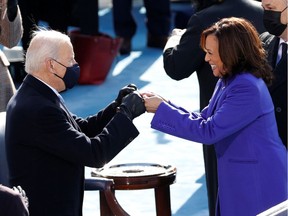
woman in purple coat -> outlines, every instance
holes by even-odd
[[[201,143],[214,144],[217,156],[218,166],[218,178],[219,184],[217,210],[216,215],[227,216],[253,216],[287,199],[287,152],[278,135],[273,104],[267,87],[272,81],[272,72],[266,60],[266,54],[262,46],[256,30],[252,24],[245,19],[232,17],[223,19],[202,32],[201,39],[201,47],[206,52],[205,59],[210,65],[214,76],[219,78],[209,105],[200,112],[189,112],[154,93],[148,92],[142,94],[145,99],[145,105],[148,112],[155,113],[151,124],[154,129],[182,138]]]

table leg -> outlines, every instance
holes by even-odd
[[[156,188],[155,189],[155,194],[156,208],[157,216],[171,216],[171,211],[170,194],[170,186],[168,185],[169,186],[164,186]]]
[[[99,191],[100,199],[100,210],[101,216],[114,216],[107,202],[105,195],[103,191]]]

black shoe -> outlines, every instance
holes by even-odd
[[[121,46],[119,50],[120,54],[122,55],[126,55],[130,54],[131,50],[131,39],[125,38],[123,38],[123,41]]]
[[[168,38],[167,36],[157,36],[149,34],[148,35],[147,42],[147,46],[150,47],[155,48],[159,48],[163,49],[165,46],[167,42]]]

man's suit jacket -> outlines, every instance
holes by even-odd
[[[95,115],[90,116],[85,119],[76,116],[70,113],[52,89],[39,80],[29,74],[24,80],[22,84],[7,106],[5,139],[6,143],[8,165],[10,173],[10,181],[11,185],[21,185],[26,192],[30,202],[29,209],[31,216],[61,216],[82,216],[83,187],[84,177],[84,166],[95,167],[101,167],[110,161],[138,135],[138,131],[130,120],[124,115],[117,112],[113,103]]]
[[[217,157],[219,190],[218,194],[221,216],[254,216],[263,211],[287,199],[287,159],[286,150],[281,141],[278,135],[272,100],[266,85],[261,78],[259,79],[250,74],[242,74],[225,81],[220,80],[217,85],[215,92],[208,106],[201,113],[189,112],[180,107],[166,103],[161,103],[154,116],[151,123],[153,128],[178,137],[201,143],[214,144]]]
[[[17,45],[20,40],[22,36],[23,31],[22,26],[22,20],[21,15],[19,9],[18,10],[16,18],[11,23],[8,19],[7,15],[6,6],[4,5],[1,10],[2,11],[0,19],[0,43],[5,46],[11,48]],[[15,87],[9,71],[8,69],[9,63],[4,53],[0,50],[0,106],[0,112],[6,111],[6,107],[9,100],[15,92]]]
[[[268,60],[270,64],[273,68],[274,76],[275,74],[275,79],[272,86],[269,88],[272,98],[274,104],[275,112],[277,123],[279,134],[282,140],[286,147],[288,147],[287,134],[287,58],[282,63],[276,64],[277,55],[278,53],[279,37],[272,35],[267,32],[260,35],[260,36],[264,44],[264,48],[268,51]]]

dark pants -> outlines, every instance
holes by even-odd
[[[168,36],[170,32],[171,23],[170,0],[156,0],[158,1],[150,0],[144,0],[144,5],[146,9],[146,24],[149,35],[150,34],[153,36]],[[114,28],[116,35],[121,37],[128,38],[132,38],[136,32],[137,26],[132,14],[132,0],[113,0],[113,16]]]
[[[29,42],[31,38],[31,30],[35,29],[35,25],[38,25],[39,20],[48,22],[50,28],[63,32],[67,32],[68,26],[75,26],[80,28],[82,34],[94,35],[98,33],[98,0],[40,0],[18,0],[19,6],[21,11],[23,22],[24,33],[23,34],[22,41],[23,49],[27,50]]]
[[[217,198],[218,190],[218,183],[217,160],[214,145],[207,145],[203,144],[203,152],[205,168],[206,183],[208,199],[209,215],[211,216],[215,216]],[[218,209],[219,211],[219,207],[218,205]]]

